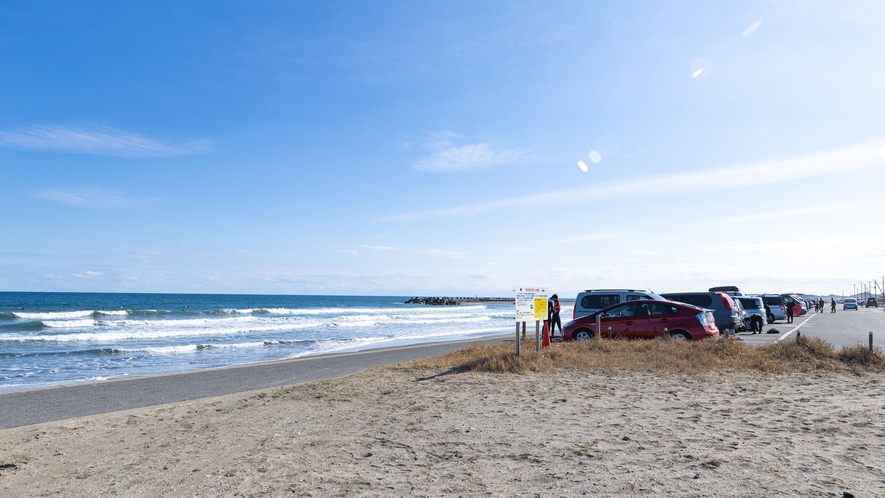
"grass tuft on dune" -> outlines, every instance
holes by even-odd
[[[516,357],[514,343],[491,345],[473,345],[445,355],[408,362],[401,366],[409,368],[502,373],[557,372],[579,370],[611,372],[628,370],[632,371],[706,374],[712,371],[737,371],[771,373],[803,372],[808,373],[832,373],[847,372],[856,374],[885,372],[885,356],[879,348],[870,349],[862,345],[835,349],[831,344],[816,338],[803,337],[761,346],[750,346],[733,339],[726,339],[689,342],[659,339],[650,341],[596,340],[555,344],[536,353],[534,341],[522,341],[522,357]]]

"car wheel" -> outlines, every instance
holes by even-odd
[[[587,329],[580,329],[576,331],[572,334],[573,340],[587,340],[593,338],[593,332]]]
[[[675,331],[670,333],[670,338],[674,340],[681,341],[690,341],[691,337],[688,333],[680,331]]]

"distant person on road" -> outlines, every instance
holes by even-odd
[[[791,301],[790,301],[785,308],[787,323],[793,323],[793,317],[795,302]]]
[[[831,304],[830,302],[831,309],[831,313],[836,313],[836,302],[834,298],[831,298]]]
[[[560,335],[562,335],[562,327],[560,315],[561,308],[557,294],[553,294],[548,301],[548,315],[549,331],[551,338],[554,334],[555,326],[559,324]]]
[[[825,308],[825,302],[822,297],[819,301],[820,305],[820,312],[823,313]]]

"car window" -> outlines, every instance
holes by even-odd
[[[583,297],[580,304],[582,308],[599,309],[605,308],[620,303],[620,295],[616,294],[591,294]]]
[[[754,299],[739,299],[740,302],[742,306],[746,309],[759,309],[760,307],[758,301]]]
[[[678,314],[681,309],[675,306],[659,303],[650,303],[651,307],[651,314],[655,315]]]
[[[624,305],[616,307],[606,312],[604,318],[616,318],[631,317],[635,316],[636,312],[636,304],[624,304]]]
[[[667,295],[668,299],[675,301],[686,303],[705,308],[709,308],[712,303],[712,299],[709,295],[705,294],[697,295],[690,294],[686,295]]]
[[[626,297],[625,301],[646,300],[654,300],[654,298],[650,296],[643,294],[628,294]]]

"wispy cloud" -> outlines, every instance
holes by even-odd
[[[418,171],[433,172],[462,171],[483,169],[502,164],[523,162],[530,157],[529,151],[521,149],[500,149],[489,143],[483,143],[459,145],[452,141],[458,136],[447,132],[439,140],[426,144],[427,148],[431,149],[431,153],[418,159],[410,166]]]
[[[84,208],[107,209],[129,209],[149,207],[157,203],[159,199],[146,198],[142,199],[127,197],[120,192],[90,187],[84,188],[58,189],[48,189],[35,193],[34,197],[61,204]]]
[[[356,247],[363,249],[378,251],[395,251],[400,250],[400,248],[389,246],[384,246],[362,245],[357,245]]]
[[[763,212],[733,217],[729,220],[739,222],[756,221],[774,219],[813,215],[814,214],[840,214],[874,206],[879,206],[884,203],[881,201],[868,201],[863,202],[858,202],[824,205]]]
[[[76,127],[56,125],[54,126],[33,126],[13,131],[0,131],[0,146],[20,149],[89,154],[105,156],[132,157],[180,156],[205,152],[211,149],[213,143],[208,140],[196,140],[181,142],[174,142],[106,127]]]
[[[90,278],[99,277],[104,275],[104,273],[100,271],[84,271],[86,272],[76,273],[71,273],[72,276],[79,278]]]
[[[614,198],[626,198],[659,194],[664,192],[668,195],[696,191],[700,188],[710,192],[750,187],[873,167],[885,164],[885,139],[783,159],[761,161],[677,174],[648,176],[586,187],[546,192],[519,197],[431,210],[411,212],[382,218],[381,221],[411,221],[421,219],[455,217],[514,207],[573,205]]]
[[[589,234],[566,238],[557,241],[558,244],[584,242],[618,238],[623,236],[626,234],[619,232],[613,232],[611,233],[603,233]]]
[[[757,20],[745,28],[745,29],[742,34],[743,37],[747,37],[751,35],[761,26],[762,22],[761,20]]]
[[[429,254],[445,256],[453,258],[462,258],[466,257],[466,253],[462,252],[452,251],[448,251],[440,249],[428,249],[425,251]]]

